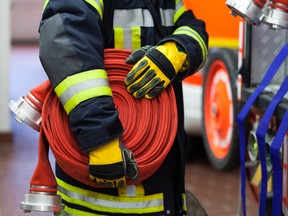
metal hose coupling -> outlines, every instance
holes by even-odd
[[[270,0],[267,6],[268,7],[265,7],[264,13],[265,15],[262,22],[268,25],[275,30],[286,29],[288,28],[288,1],[286,0]]]
[[[57,187],[31,185],[30,192],[30,193],[25,194],[25,199],[24,201],[20,203],[20,208],[23,209],[24,213],[30,213],[31,211],[46,212],[53,212],[56,214],[60,213],[62,210],[61,198],[60,196],[56,194]],[[55,191],[53,192],[46,192],[48,191]]]
[[[32,128],[37,131],[40,129],[41,115],[40,111],[33,103],[29,98],[28,96],[29,94],[30,98],[34,98],[32,94],[30,93],[25,97],[20,97],[17,101],[11,100],[8,105],[10,109],[15,115],[14,117],[16,121],[20,123],[21,124],[24,122]]]
[[[264,15],[262,10],[265,5],[267,1],[265,0],[227,0],[226,3],[227,6],[231,9],[231,13],[233,16],[237,16],[238,15],[244,19],[251,24],[259,25],[260,24],[262,20]]]
[[[59,214],[62,210],[61,197],[57,193],[57,184],[49,159],[49,145],[46,138],[42,135],[43,131],[40,126],[40,136],[38,146],[38,162],[32,177],[30,181],[30,190],[28,194],[25,194],[25,198],[23,202],[20,203],[20,207],[26,213],[33,211],[48,212],[54,212],[54,214]]]
[[[8,105],[10,109],[15,115],[15,119],[21,124],[24,122],[29,126],[35,130],[39,132],[40,130],[40,126],[42,119],[41,115],[43,104],[47,94],[50,89],[50,85],[49,81],[46,81],[32,89],[30,91],[25,97],[20,97],[17,101],[11,100]]]
[[[252,163],[252,164],[259,163],[260,163],[260,159],[258,143],[257,137],[255,131],[251,130],[248,138],[247,149],[249,158]],[[272,163],[270,153],[270,147],[273,140],[275,136],[275,134],[274,134],[269,131],[268,131],[265,136],[265,148],[266,162],[267,172],[271,172],[273,166]]]

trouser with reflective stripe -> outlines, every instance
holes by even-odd
[[[130,185],[127,187],[122,189],[110,188],[94,188],[83,184],[71,178],[62,171],[59,166],[56,166],[56,172],[58,187],[58,193],[62,198],[64,209],[62,215],[74,215],[79,216],[83,215],[87,216],[92,215],[156,215],[167,215],[180,216],[186,214],[186,206],[184,180],[184,175],[180,172],[184,172],[183,165],[178,164],[185,160],[179,160],[179,148],[178,143],[172,147],[172,148],[161,167],[150,177],[144,181],[136,185]]]

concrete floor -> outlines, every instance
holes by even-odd
[[[24,213],[20,208],[20,202],[24,200],[24,194],[28,192],[30,184],[30,179],[34,171],[37,161],[38,132],[23,124],[21,125],[16,122],[11,114],[13,134],[13,143],[1,144],[0,149],[0,216],[12,216],[25,215],[29,216],[44,215],[52,215],[52,213]],[[193,193],[209,216],[234,216],[239,215],[239,168],[227,173],[214,170],[209,164],[202,148],[200,147],[197,152],[192,158],[187,161],[186,172],[186,188]],[[25,96],[31,89],[47,79],[44,73],[38,58],[38,46],[19,46],[13,46],[11,57],[11,63],[10,98],[16,100],[21,96]],[[251,191],[247,190],[247,215],[250,216],[258,215],[257,203],[252,196]],[[53,163],[54,157],[50,156],[51,163]]]

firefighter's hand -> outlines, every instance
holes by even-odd
[[[150,45],[146,45],[146,46],[140,48],[135,50],[135,51],[126,58],[126,63],[129,64],[134,64],[138,62],[147,52],[149,50],[152,48],[156,48],[155,47]]]
[[[135,98],[139,98],[144,97],[148,99],[151,99],[160,94],[170,83],[181,69],[186,60],[187,55],[183,51],[179,51],[177,46],[175,42],[167,42],[163,45],[145,48],[147,51],[141,59],[135,64],[126,77],[125,82],[127,86],[127,92],[132,93]],[[135,56],[138,51],[137,57],[145,51],[145,49],[141,51],[138,49],[127,58],[126,63],[133,63],[138,60]]]
[[[128,179],[133,181],[137,180],[138,176],[138,166],[136,162],[135,158],[132,152],[125,147],[118,139],[115,140],[96,149],[90,152],[89,153],[89,175],[92,180],[96,182],[99,186],[112,187],[116,187],[120,188],[126,186],[126,180]]]

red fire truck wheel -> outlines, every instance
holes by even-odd
[[[205,151],[210,162],[216,169],[224,171],[232,170],[239,163],[239,141],[238,130],[236,124],[236,118],[240,105],[238,104],[236,83],[237,77],[237,51],[225,48],[219,49],[209,49],[209,57],[204,69],[204,81],[202,101],[203,121],[203,127],[202,134]]]

